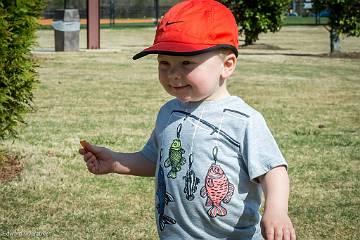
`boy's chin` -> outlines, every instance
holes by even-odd
[[[184,103],[191,102],[192,102],[195,101],[190,98],[184,98],[175,96],[178,100]]]
[[[184,103],[194,102],[198,102],[203,100],[204,99],[200,99],[188,97],[183,97],[175,96],[178,100]]]
[[[197,102],[202,100],[200,99],[195,97],[187,94],[181,95],[183,94],[172,94],[172,96],[177,97],[175,98],[184,103],[193,102]]]

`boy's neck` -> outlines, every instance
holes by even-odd
[[[227,97],[231,96],[231,95],[228,91],[226,86],[221,86],[216,93],[215,93],[210,96],[200,100],[194,101],[188,101],[189,103],[204,102],[209,101],[207,102],[214,101],[215,101],[223,99]],[[180,99],[179,101],[181,101]]]
[[[227,89],[225,85],[224,87],[220,87],[218,91],[212,95],[202,100],[205,101],[214,101],[222,99],[227,97],[231,95],[230,94]]]

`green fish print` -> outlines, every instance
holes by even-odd
[[[167,159],[164,163],[164,165],[166,168],[171,166],[171,171],[167,174],[168,178],[176,179],[177,174],[181,169],[182,165],[186,164],[186,159],[182,155],[186,152],[185,151],[182,147],[180,139],[176,138],[177,139],[174,139],[169,150],[169,155]]]

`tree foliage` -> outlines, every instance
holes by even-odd
[[[355,36],[360,37],[360,1],[348,0],[314,0],[314,8],[319,11],[326,9],[330,10],[329,22],[329,26],[336,29],[339,34],[345,34],[348,36]]]
[[[360,37],[360,1],[356,0],[314,0],[314,9],[317,11],[328,9],[330,13],[329,20],[328,24],[330,28],[329,28],[331,44],[330,42],[331,53],[335,52],[340,51],[340,42],[339,35],[342,34],[349,36],[353,36]]]
[[[34,43],[35,39],[35,32],[37,25],[37,19],[40,15],[43,4],[43,0],[1,0],[0,3],[0,139],[7,137],[16,137],[16,132],[15,127],[20,123],[24,123],[24,114],[32,109],[33,88],[37,81],[37,75],[35,70],[36,64],[31,55],[31,47]]]
[[[288,0],[220,0],[223,4],[227,6],[233,13],[237,22],[240,27],[240,33],[245,35],[245,45],[253,44],[258,38],[260,33],[273,32],[279,31],[281,27],[284,15],[289,5],[290,1]]]

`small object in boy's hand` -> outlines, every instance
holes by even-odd
[[[85,149],[84,150],[88,151],[86,147],[86,145],[87,141],[83,140],[80,140],[80,142],[81,146]]]

